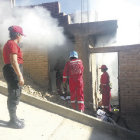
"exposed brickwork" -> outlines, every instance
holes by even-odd
[[[140,109],[138,103],[140,103],[140,69],[140,60],[139,62],[140,56],[140,49],[138,49],[131,51],[119,52],[119,68],[120,72],[119,77],[120,90],[121,100],[121,112],[124,113],[132,113],[136,112],[137,109]]]
[[[34,50],[28,50],[24,51],[24,72],[29,76],[38,84],[42,86],[47,88],[48,86],[48,78],[49,80],[48,73],[48,59],[47,55],[48,56],[46,51],[42,51],[39,49],[35,49],[37,50],[32,51]]]
[[[49,69],[48,63],[48,59],[47,55],[48,56],[46,51],[41,51],[37,49],[35,51],[31,50],[27,49],[29,50],[26,49],[23,53],[24,53],[24,65],[23,63],[24,70],[24,74],[26,74],[28,76],[35,82],[39,85],[43,87],[44,87],[48,88],[49,82],[48,67]],[[4,77],[3,76],[2,69],[4,64],[3,61],[2,55],[2,51],[0,48],[0,78]]]
[[[138,130],[140,131],[140,111],[140,60],[140,49],[136,49],[132,50],[119,52],[119,77],[120,95],[120,102],[121,112],[125,117],[127,121],[129,126],[133,129]]]

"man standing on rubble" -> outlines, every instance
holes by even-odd
[[[66,83],[64,87],[63,84],[63,70],[65,65],[65,61],[63,57],[60,57],[57,61],[54,67],[54,69],[56,72],[56,85],[57,91],[60,96],[61,99],[64,100],[68,98],[67,84]]]
[[[8,40],[3,49],[3,56],[4,64],[5,64],[3,68],[3,74],[8,86],[8,92],[7,107],[9,112],[10,120],[8,124],[11,127],[18,129],[20,129],[24,127],[24,121],[17,118],[16,113],[17,106],[19,103],[20,98],[21,94],[21,88],[24,84],[24,80],[22,72],[23,70],[22,63],[23,65],[23,58],[21,50],[19,46],[18,47],[18,43],[20,43],[22,36],[24,36],[22,28],[19,26],[12,26],[8,28],[9,32],[10,40]]]
[[[63,74],[63,82],[64,84],[69,77],[69,86],[70,90],[71,102],[72,108],[76,110],[76,99],[78,104],[78,109],[80,112],[84,112],[84,99],[83,86],[84,88],[83,75],[84,68],[83,65],[82,60],[78,59],[78,53],[76,51],[72,51],[71,53],[70,51],[70,61],[67,62],[64,69]]]
[[[100,83],[100,92],[102,95],[102,105],[105,111],[106,110],[111,111],[111,107],[110,102],[111,94],[110,89],[111,91],[110,84],[110,78],[108,73],[106,72],[108,69],[106,65],[102,65],[100,68],[103,73],[101,76]]]

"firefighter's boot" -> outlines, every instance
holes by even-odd
[[[12,128],[19,129],[25,128],[23,127],[25,126],[23,121],[19,119],[13,119],[15,120],[11,120],[8,122],[8,126]]]

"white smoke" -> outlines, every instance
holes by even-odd
[[[9,36],[8,31],[8,27],[12,25],[18,25],[22,27],[25,35],[27,36],[23,38],[23,42],[31,46],[43,48],[46,47],[55,46],[59,46],[63,45],[65,41],[65,37],[63,34],[63,28],[58,26],[58,21],[55,19],[51,17],[50,12],[45,9],[40,7],[30,8],[20,8],[16,7],[11,9],[10,6],[9,2],[5,2],[4,1],[0,2],[0,15],[1,19],[0,20],[0,43],[3,44],[8,40]]]
[[[90,10],[92,10],[96,11],[96,18],[98,21],[109,20],[118,20],[118,24],[117,39],[116,43],[113,45],[120,45],[135,44],[140,43],[140,19],[139,15],[140,11],[140,2],[139,2],[135,0],[134,1],[128,0],[89,0]]]
[[[140,43],[140,19],[139,15],[140,11],[140,2],[136,0],[130,1],[132,0],[90,0],[88,1],[90,2],[86,1],[83,3],[81,11],[77,11],[72,15],[74,16],[73,21],[75,23],[82,23],[98,21],[113,20],[117,20],[118,22],[118,27],[116,39],[116,43],[112,44],[113,45],[121,45],[136,44]],[[89,6],[86,5],[89,4]],[[106,46],[108,45],[107,43]]]
[[[101,70],[99,68],[100,67],[102,67],[100,66],[104,64],[108,67],[108,71],[107,71],[110,76],[110,81],[112,89],[111,88],[111,93],[112,97],[117,97],[118,95],[118,58],[117,53],[106,53],[102,54],[98,53],[100,54],[96,54],[97,64],[98,64],[98,70],[100,74],[99,76],[98,74],[98,80],[100,80],[101,72],[100,72]],[[109,61],[110,60],[112,61]]]
[[[140,9],[140,2],[136,0],[93,0],[89,0],[90,2],[90,10],[92,10],[96,11],[96,20],[94,21],[116,20],[118,20],[118,26],[116,38],[116,42],[112,44],[107,44],[107,42],[104,46],[112,46],[112,45],[116,46],[132,44],[136,44],[140,43],[140,15],[139,17]],[[105,54],[97,54],[97,65],[100,66],[103,64],[107,65],[109,69],[108,68],[108,72],[110,76],[110,80],[112,84],[112,88],[111,92],[113,97],[117,96],[118,88],[118,58],[117,53],[107,53]],[[99,47],[101,46],[101,48],[104,45],[100,44],[103,42],[100,42]]]
[[[78,10],[79,11],[77,11],[72,15],[73,21],[71,22],[76,23],[83,23],[96,21],[96,12],[94,11],[84,11],[82,12]]]

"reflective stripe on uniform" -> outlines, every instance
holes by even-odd
[[[109,108],[109,106],[101,106],[104,108]]]
[[[63,78],[67,78],[67,76],[63,76]]]
[[[73,100],[75,101],[71,101],[71,103],[75,103],[77,101]]]
[[[78,101],[78,103],[80,103],[84,104],[84,101]]]
[[[70,63],[74,63],[82,60],[76,60],[74,61],[70,61]]]

